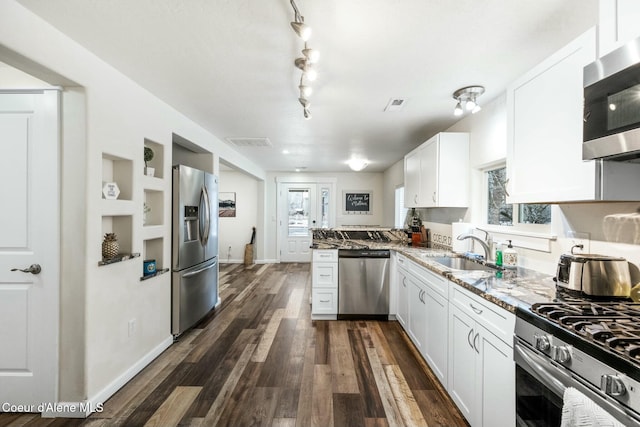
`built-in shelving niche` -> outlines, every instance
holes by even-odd
[[[120,193],[116,200],[132,200],[133,196],[133,161],[129,159],[125,159],[117,156],[106,153],[102,153],[102,179],[103,185],[107,182],[115,182],[118,186]]]
[[[168,272],[168,268],[164,267],[163,248],[163,238],[155,238],[151,239],[144,240],[143,245],[143,260],[148,260],[152,259],[156,261],[156,274],[149,276],[142,276],[139,280],[146,280],[164,273]]]
[[[143,220],[143,224],[145,227],[150,226],[162,225],[164,218],[164,192],[146,189],[144,191]]]
[[[102,236],[101,243],[106,233],[114,233],[116,234],[119,247],[119,256],[116,258],[122,261],[136,257],[140,255],[139,253],[132,253],[132,222],[133,215],[108,215],[106,216],[102,216]],[[109,265],[110,263],[103,260],[98,265]],[[123,257],[130,254],[130,258]]]
[[[154,155],[152,160],[146,162],[146,166],[153,167],[154,169],[154,177],[162,179],[164,176],[164,145],[160,144],[147,139],[144,139],[144,146],[149,148],[153,151]],[[144,174],[144,169],[142,173]]]

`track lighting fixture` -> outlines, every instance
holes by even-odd
[[[454,116],[461,116],[464,112],[464,110],[469,111],[474,114],[481,110],[481,108],[476,99],[485,92],[485,88],[482,86],[469,86],[457,90],[453,93],[453,97],[457,102],[454,111]]]
[[[310,104],[307,98],[312,94],[312,88],[304,81],[311,82],[316,81],[317,73],[313,65],[319,60],[319,52],[309,47],[306,43],[311,34],[311,28],[304,23],[304,18],[301,14],[294,0],[289,0],[294,11],[294,21],[290,24],[298,36],[305,42],[302,51],[302,57],[294,59],[294,65],[302,71],[299,86],[298,86],[300,94],[298,99],[303,107],[303,112],[305,119],[311,119],[311,114],[309,108]]]

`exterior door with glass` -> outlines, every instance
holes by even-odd
[[[332,196],[335,184],[331,183],[320,183],[316,182],[296,183],[286,182],[279,185],[279,206],[280,262],[311,262],[311,246],[313,238],[311,228],[327,228],[333,226],[333,211],[335,211]]]
[[[289,183],[283,185],[280,192],[281,200],[280,232],[282,233],[281,237],[280,262],[311,262],[311,252],[312,234],[310,229],[316,226],[316,184],[295,184]]]

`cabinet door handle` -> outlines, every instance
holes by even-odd
[[[416,195],[418,194],[414,195],[414,203],[416,204],[419,202],[417,201],[418,195]]]
[[[405,286],[406,288],[406,277],[403,277],[402,283],[404,288]]]
[[[469,303],[470,306],[474,312],[480,315],[481,313],[482,315],[483,310],[481,309],[476,308],[472,303]]]
[[[436,192],[433,192],[432,196],[432,200],[435,204],[436,200]]]
[[[320,300],[321,303],[328,303],[331,301],[329,300]]]
[[[508,192],[509,186],[508,187],[509,182],[509,178],[507,178],[504,182],[504,191],[506,196],[509,197],[510,197],[509,190]]]
[[[467,337],[468,342],[469,346],[473,349],[473,343],[471,341],[471,336],[473,333],[474,332],[473,329],[470,329],[470,330]]]
[[[331,277],[331,275],[329,274],[320,274],[320,277]]]
[[[479,338],[479,333],[476,333],[476,334],[473,341],[473,347],[478,354],[479,354],[479,350],[477,346],[477,342]]]

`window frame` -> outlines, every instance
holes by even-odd
[[[521,232],[530,233],[536,233],[547,234],[551,233],[554,213],[553,205],[549,204],[551,207],[551,213],[550,222],[546,224],[538,224],[524,223],[520,222],[520,203],[511,203],[513,211],[512,225],[488,224],[488,202],[489,198],[488,179],[488,173],[486,172],[503,168],[507,169],[506,161],[501,161],[484,167],[480,169],[482,176],[482,195],[482,222],[489,230],[505,234],[520,234]]]

